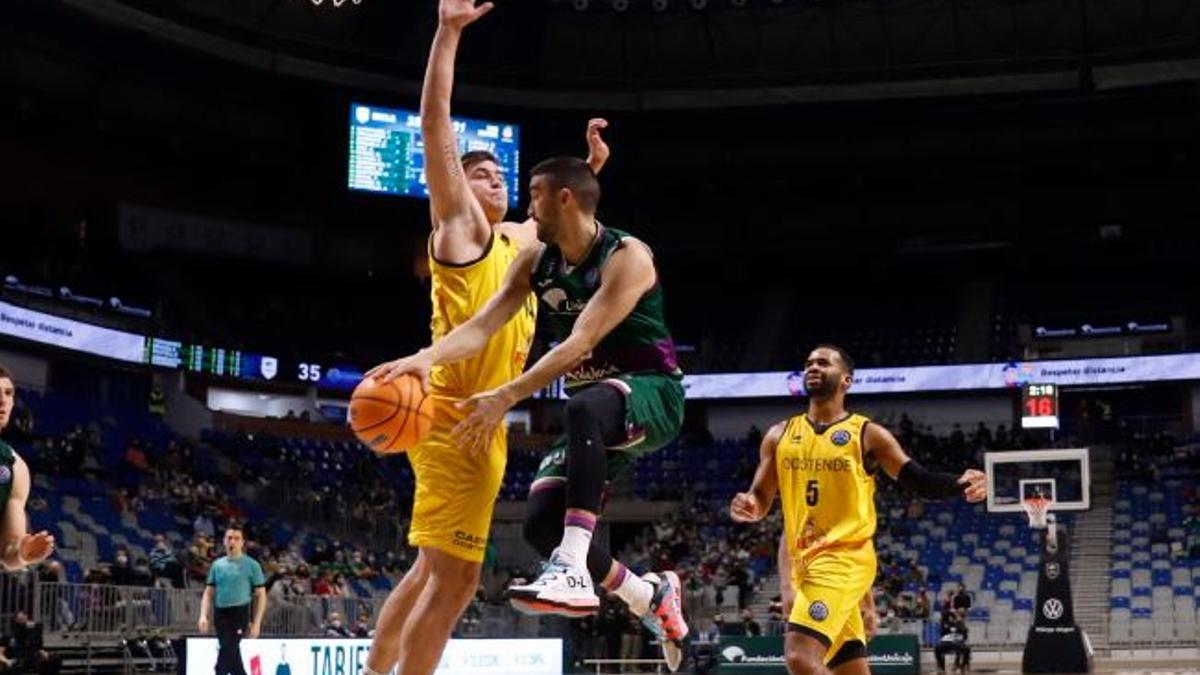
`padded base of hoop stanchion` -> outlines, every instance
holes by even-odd
[[[1091,673],[1093,665],[1085,633],[1077,626],[1032,626],[1029,630],[1022,660],[1022,672],[1027,673]]]
[[[1039,573],[1033,625],[1028,632],[1022,663],[1024,673],[1088,673],[1092,671],[1091,650],[1086,635],[1075,622],[1070,579],[1070,532],[1051,523],[1055,533],[1054,545],[1050,546],[1049,529],[1040,531],[1039,538],[1042,557]]]

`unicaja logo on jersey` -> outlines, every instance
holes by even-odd
[[[826,604],[821,601],[816,601],[810,604],[808,612],[811,618],[816,621],[824,621],[828,616],[829,610]]]
[[[550,288],[541,295],[541,300],[550,307],[556,310],[561,310],[567,299],[567,294],[562,288]]]
[[[1060,568],[1057,562],[1049,562],[1046,566],[1046,575],[1049,580],[1054,580],[1058,578],[1060,574]]]
[[[834,445],[839,446],[843,446],[849,443],[851,439],[851,435],[849,431],[843,429],[835,432],[831,435],[831,440]]]

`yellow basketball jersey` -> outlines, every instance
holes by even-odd
[[[790,418],[776,448],[776,465],[786,533],[793,562],[803,565],[824,550],[846,546],[855,546],[871,540],[876,529],[875,488],[874,476],[864,467],[863,432],[869,420],[862,415],[851,414],[819,432],[804,414]]]
[[[517,257],[518,247],[508,236],[493,232],[483,256],[474,262],[461,265],[442,263],[433,258],[431,240],[429,257],[432,276],[431,295],[433,309],[431,323],[432,340],[436,341],[475,315],[501,288],[510,266]],[[498,387],[516,378],[523,370],[531,347],[536,321],[536,299],[531,293],[521,310],[491,337],[483,350],[469,359],[435,366],[431,374],[431,387],[435,396],[446,398],[463,398]]]

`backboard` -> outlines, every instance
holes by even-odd
[[[1023,512],[1022,500],[1040,495],[1054,500],[1050,510],[1085,510],[1090,508],[1090,473],[1089,452],[1087,448],[985,452],[985,468],[988,478],[988,511],[997,513]]]

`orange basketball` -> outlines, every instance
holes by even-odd
[[[433,418],[433,400],[422,390],[419,378],[407,374],[385,383],[379,383],[373,378],[364,378],[353,392],[349,408],[349,424],[359,440],[376,452],[388,454],[403,452],[415,446],[429,431]]]

